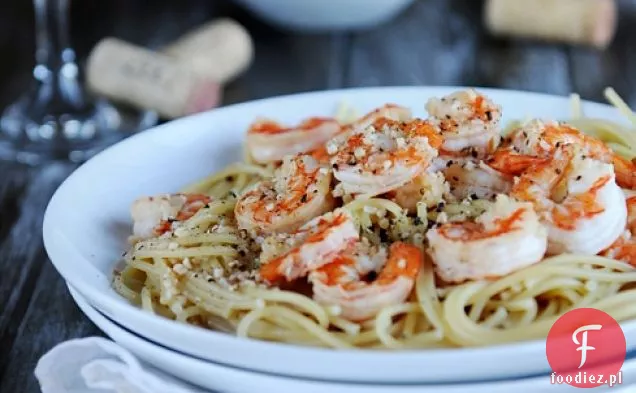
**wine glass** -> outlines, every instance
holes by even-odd
[[[66,160],[81,162],[110,145],[134,132],[155,125],[159,118],[155,112],[128,110],[116,106],[104,99],[95,98],[86,93],[80,79],[80,69],[76,62],[76,55],[70,43],[69,30],[69,0],[33,0],[35,12],[36,38],[35,66],[33,70],[33,86],[24,96],[4,110],[0,122],[0,159],[35,165],[52,160]]]

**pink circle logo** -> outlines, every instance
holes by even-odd
[[[623,383],[620,371],[624,363],[626,355],[626,342],[624,334],[618,322],[608,314],[600,310],[589,308],[579,308],[568,312],[559,318],[552,327],[549,332],[546,344],[546,353],[548,361],[553,371],[552,378],[552,383],[565,383],[572,386],[582,388],[588,388]]]

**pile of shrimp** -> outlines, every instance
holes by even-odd
[[[312,117],[290,127],[269,119],[259,119],[249,127],[246,146],[252,162],[274,170],[236,195],[231,224],[254,245],[253,268],[257,282],[271,288],[307,288],[304,293],[348,321],[360,324],[377,316],[386,307],[407,303],[413,295],[415,282],[425,266],[433,267],[438,287],[498,279],[541,262],[547,257],[561,254],[600,255],[636,265],[636,198],[629,193],[636,188],[635,164],[613,152],[605,143],[565,123],[538,119],[526,121],[502,137],[502,107],[472,88],[429,100],[425,105],[428,118],[414,117],[410,109],[390,103],[345,124],[334,118]],[[178,194],[138,200],[133,207],[134,237],[138,239],[165,235],[216,198],[210,195]]]

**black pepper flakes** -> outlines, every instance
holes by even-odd
[[[561,169],[557,168],[556,167],[555,172],[556,174],[560,175],[562,173]]]
[[[225,179],[226,182],[231,182],[233,180],[233,176],[226,176]]]
[[[580,181],[582,178],[582,176],[580,175],[578,175],[575,180],[578,181]]]
[[[473,200],[477,200],[478,198],[477,194],[474,193],[470,195],[470,198]]]
[[[305,203],[307,200],[307,195],[305,194],[303,194],[301,198],[301,203]]]
[[[421,219],[419,216],[416,216],[413,221],[413,224],[417,226],[421,225],[422,224],[422,220]]]
[[[445,203],[441,202],[436,206],[436,211],[438,212],[442,212],[445,206]]]
[[[486,116],[489,122],[490,121],[494,118],[493,117],[491,111],[486,111]]]

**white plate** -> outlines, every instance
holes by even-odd
[[[296,122],[309,115],[333,115],[338,103],[345,100],[363,111],[391,102],[411,107],[417,116],[425,116],[423,105],[429,97],[448,94],[457,88],[406,88],[376,88],[321,92],[274,98],[230,106],[172,122],[132,137],[101,153],[74,172],[58,189],[47,208],[44,220],[44,243],[51,260],[63,277],[82,293],[95,307],[125,327],[153,341],[188,354],[216,362],[258,371],[326,380],[423,383],[430,382],[491,380],[501,378],[535,375],[548,372],[544,341],[525,342],[512,345],[462,349],[378,352],[354,350],[340,351],[279,344],[239,338],[168,320],[139,310],[113,291],[110,284],[113,267],[126,247],[126,238],[130,232],[129,206],[138,196],[174,191],[240,159],[245,130],[255,117],[265,115],[287,122]],[[569,103],[566,98],[521,92],[481,89],[504,108],[504,121],[531,116],[565,119],[569,114]],[[585,102],[584,109],[589,116],[619,119],[617,111],[609,106]],[[636,321],[623,324],[629,349],[636,347]]]
[[[69,285],[69,289],[73,298],[84,314],[114,341],[146,362],[163,371],[192,384],[208,389],[230,393],[250,392],[357,393],[502,393],[575,392],[577,389],[564,385],[551,385],[549,374],[526,379],[485,383],[459,384],[405,385],[375,384],[334,383],[271,375],[248,371],[204,361],[173,351],[144,339],[110,320],[88,304],[86,300]],[[632,361],[623,366],[623,374],[632,376],[636,368],[636,362]],[[615,386],[614,391],[619,389]],[[594,390],[605,390],[598,388]]]

